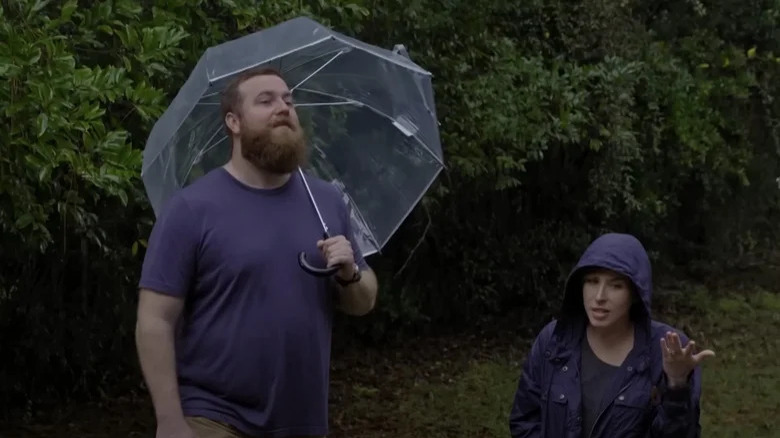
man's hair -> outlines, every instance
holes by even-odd
[[[237,114],[238,110],[242,103],[242,97],[238,89],[242,83],[252,78],[259,76],[272,75],[283,79],[282,75],[277,69],[270,67],[263,67],[246,70],[231,81],[227,87],[223,92],[221,98],[221,114],[227,135],[229,138],[232,134],[225,120],[227,114],[231,112]]]

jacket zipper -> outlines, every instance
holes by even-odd
[[[592,438],[595,428],[598,424],[598,422],[601,417],[606,411],[614,402],[614,398],[599,414],[594,422],[588,435],[588,438]],[[621,388],[618,394],[622,394],[631,384],[631,382],[628,383],[628,384]]]

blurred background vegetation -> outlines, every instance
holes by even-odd
[[[704,282],[728,268],[748,269],[762,264],[775,249],[780,227],[780,10],[780,0],[647,1],[631,0],[512,1],[498,0],[277,0],[140,0],[86,1],[2,0],[0,11],[0,184],[0,411],[21,418],[71,400],[93,399],[141,388],[133,340],[137,279],[153,217],[140,180],[141,153],[148,133],[206,47],[303,14],[383,48],[404,43],[413,60],[433,72],[447,169],[380,256],[370,259],[382,283],[378,308],[369,318],[338,320],[336,342],[377,346],[475,326],[481,321],[519,311],[514,324],[534,328],[559,305],[561,280],[591,238],[606,230],[636,233],[651,251],[658,274]]]

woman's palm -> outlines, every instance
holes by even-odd
[[[691,371],[707,357],[715,356],[714,351],[707,349],[695,354],[695,342],[691,340],[683,348],[679,335],[674,332],[667,332],[666,337],[661,339],[661,347],[663,358],[663,368],[668,378],[672,380],[686,380]]]

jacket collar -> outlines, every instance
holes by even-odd
[[[584,338],[586,323],[583,316],[557,321],[551,340],[545,351],[545,358],[553,364],[567,362],[576,350],[578,353]],[[650,368],[652,334],[651,336],[649,324],[634,324],[635,333],[634,347],[624,362],[624,366],[641,374]]]

